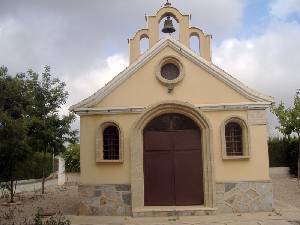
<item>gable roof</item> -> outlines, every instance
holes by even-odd
[[[103,87],[89,97],[70,107],[69,110],[74,111],[80,108],[88,108],[93,106],[100,102],[103,98],[110,94],[115,89],[129,78],[139,69],[159,53],[163,49],[166,47],[169,47],[181,54],[205,70],[210,74],[230,87],[239,93],[243,96],[251,100],[258,102],[267,102],[271,104],[274,100],[273,97],[265,95],[254,90],[250,88],[220,68],[210,62],[207,61],[195,53],[190,49],[182,44],[178,41],[171,37],[165,37],[155,44],[152,48],[147,51],[128,67],[120,73],[109,82]]]

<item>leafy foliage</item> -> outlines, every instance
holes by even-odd
[[[274,106],[273,106],[272,110],[273,112],[277,117],[279,121],[280,125],[280,126],[276,128],[284,135],[288,137],[289,137],[293,134],[297,134],[298,140],[300,137],[300,88],[299,91],[298,89],[294,98],[294,103],[292,107],[288,108],[285,107],[284,103],[281,102],[278,107]],[[300,179],[300,143],[299,141],[298,148],[298,165],[297,163],[298,171],[298,179]]]
[[[58,213],[48,218],[43,218],[41,214],[42,210],[38,209],[37,213],[34,216],[34,218],[27,218],[21,223],[19,223],[15,221],[16,217],[16,207],[14,208],[10,208],[7,213],[6,211],[2,216],[0,212],[0,225],[18,225],[16,224],[23,225],[71,225],[71,221],[64,216],[60,213]]]
[[[52,215],[49,219],[45,220],[44,221],[39,213],[37,213],[33,221],[27,222],[27,224],[25,225],[69,225],[71,224],[70,220],[65,218],[62,214],[57,214],[53,216]]]
[[[29,105],[28,97],[26,94],[26,84],[24,74],[19,74],[14,77],[8,75],[8,71],[6,67],[1,67],[0,70],[0,142],[0,180],[4,182],[9,182],[9,188],[11,197],[9,202],[13,202],[14,188],[14,183],[18,177],[18,168],[21,162],[29,156],[29,149],[27,145],[27,135],[26,137],[27,130],[26,123],[28,116],[26,110]]]
[[[28,135],[31,146],[41,151],[57,154],[65,150],[65,142],[74,142],[76,139],[77,132],[71,130],[71,124],[74,120],[76,116],[72,113],[69,113],[69,115],[60,117],[58,113],[61,106],[66,103],[68,94],[65,90],[65,83],[61,82],[57,78],[51,79],[50,67],[46,66],[42,76],[32,71],[28,71],[28,85],[31,96],[31,106],[29,110],[30,118],[28,122],[29,131]]]
[[[269,152],[270,166],[273,167],[284,166],[288,166],[290,169],[290,174],[297,176],[298,171],[297,170],[297,161],[299,152],[298,151],[298,147],[299,139],[294,137],[295,138],[280,138],[274,137],[276,138],[271,138],[268,143],[269,147]]]
[[[80,172],[80,145],[78,144],[70,144],[67,149],[64,153],[63,156],[65,160],[65,166],[66,172]]]
[[[13,196],[14,182],[24,175],[22,168],[26,163],[26,159],[31,157],[34,152],[42,152],[43,157],[41,165],[43,165],[42,170],[42,175],[43,179],[42,186],[42,193],[44,193],[44,185],[47,168],[47,154],[57,154],[66,150],[65,144],[69,142],[74,143],[77,138],[77,131],[71,130],[71,123],[75,120],[75,116],[72,112],[65,116],[60,116],[58,112],[61,106],[66,103],[68,94],[65,90],[65,83],[59,81],[59,79],[51,77],[50,67],[46,66],[44,72],[40,75],[30,70],[26,73],[21,73],[14,76],[8,75],[8,70],[4,67],[0,67],[0,163],[0,180],[4,182],[10,182],[11,201],[13,201]]]
[[[65,150],[65,142],[75,142],[77,135],[77,131],[71,131],[71,123],[75,120],[75,115],[72,113],[61,117],[58,113],[61,106],[66,103],[68,94],[65,90],[65,83],[55,78],[51,78],[50,67],[46,66],[44,71],[41,76],[31,70],[28,71],[28,89],[30,94],[31,106],[29,109],[30,118],[27,123],[28,129],[28,137],[30,146],[35,150],[43,152],[44,156],[48,153],[52,153],[56,155]],[[42,193],[44,193],[45,173],[45,167],[43,170]]]
[[[288,140],[287,138],[283,138],[273,137],[275,138],[271,138],[268,140],[268,144],[269,162],[269,166],[272,167],[284,167],[288,166],[288,146],[287,144]]]
[[[20,169],[19,178],[20,180],[33,179],[39,179],[43,177],[42,168],[44,168],[45,177],[47,177],[52,173],[53,167],[53,159],[52,155],[48,153],[44,157],[43,153],[39,152],[33,152],[29,158],[22,163],[21,162]]]

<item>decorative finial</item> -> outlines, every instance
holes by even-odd
[[[165,6],[171,6],[171,2],[170,4],[169,0],[167,0],[167,3],[166,1]]]

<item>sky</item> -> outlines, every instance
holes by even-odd
[[[132,37],[137,30],[146,27],[145,14],[152,15],[164,4],[164,0],[143,1],[139,0],[84,0],[0,0],[0,64],[8,67],[10,74],[26,71],[32,69],[38,72],[42,72],[45,65],[49,65],[54,75],[66,83],[70,95],[67,104],[62,107],[61,113],[67,113],[69,106],[87,97],[99,89],[120,72],[128,65],[128,46],[127,39]],[[250,87],[274,97],[277,104],[281,101],[290,106],[297,89],[300,88],[300,0],[211,0],[207,1],[191,0],[171,0],[172,5],[184,13],[192,15],[191,20],[192,26],[197,26],[213,36],[212,49],[213,63],[219,66]],[[275,134],[276,118],[269,113],[270,134]],[[78,118],[73,127],[79,128]]]

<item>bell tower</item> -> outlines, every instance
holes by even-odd
[[[146,16],[147,28],[141,29],[137,31],[133,37],[129,39],[130,59],[130,64],[137,60],[141,55],[140,44],[141,39],[146,38],[149,40],[149,49],[151,49],[156,43],[160,41],[159,32],[160,34],[159,24],[164,18],[164,26],[161,32],[170,34],[176,31],[174,27],[172,22],[171,17],[178,23],[179,42],[187,47],[190,47],[190,38],[194,36],[198,38],[199,44],[199,56],[203,58],[209,62],[211,62],[211,40],[212,36],[204,33],[202,30],[196,27],[190,27],[190,20],[191,16],[182,14],[179,10],[172,6],[170,2],[167,0],[163,7],[159,9],[156,15]]]

